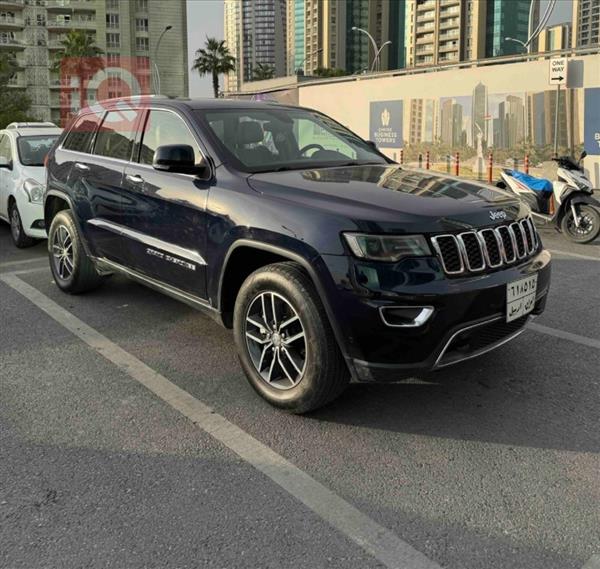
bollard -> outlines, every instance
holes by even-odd
[[[460,157],[459,152],[456,152],[455,157],[455,172],[454,172],[456,176],[459,176],[460,170]]]
[[[513,160],[513,164],[514,170],[518,172],[519,170],[519,160],[518,158],[514,158]]]
[[[446,170],[449,175],[451,172],[451,157],[448,153],[446,156]]]
[[[529,155],[527,154],[525,155],[524,164],[524,170],[526,174],[529,174],[529,165],[530,167],[529,160]]]
[[[488,179],[488,183],[492,184],[493,168],[493,153],[489,151],[488,158],[488,166],[487,171]]]
[[[404,164],[404,150],[402,149],[400,149],[400,157],[399,161],[400,165]]]
[[[421,168],[422,168],[422,153],[419,153],[418,156],[418,167]]]
[[[429,150],[427,151],[426,152],[426,166],[425,166],[428,171],[430,168],[430,154]]]

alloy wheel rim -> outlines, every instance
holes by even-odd
[[[73,243],[71,235],[69,231],[64,225],[60,225],[54,233],[52,245],[52,250],[54,266],[59,277],[64,280],[68,278],[72,275],[74,268]]]
[[[17,207],[13,207],[11,214],[11,229],[14,240],[18,240],[20,235],[20,220],[18,212],[16,208]]]
[[[266,291],[257,295],[249,305],[244,322],[244,330],[248,351],[255,369],[268,385],[281,390],[287,390],[296,387],[302,379],[306,367],[307,355],[307,343],[305,329],[298,313],[284,297],[272,291]]]

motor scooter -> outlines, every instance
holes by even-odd
[[[584,150],[577,163],[569,155],[552,159],[558,163],[557,178],[554,182],[509,169],[501,169],[501,179],[495,186],[511,191],[530,206],[535,224],[554,224],[556,228],[572,240],[579,243],[587,243],[593,241],[600,233],[600,203],[593,196],[592,182],[586,177],[581,163],[587,154]]]

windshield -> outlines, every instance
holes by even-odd
[[[331,119],[319,113],[300,109],[230,109],[214,111],[199,111],[200,115],[215,136],[223,153],[231,161],[239,168],[248,172],[259,172],[360,164],[388,164],[387,160],[367,143]]]
[[[52,147],[54,143],[58,138],[58,134],[50,135],[22,136],[17,139],[17,144],[20,162],[25,166],[43,166],[45,157]]]

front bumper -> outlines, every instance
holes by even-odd
[[[47,239],[47,234],[44,225],[44,209],[42,204],[33,203],[23,197],[18,195],[16,197],[17,205],[25,234],[30,237],[38,239]]]
[[[365,263],[348,257],[330,256],[322,257],[335,283],[335,291],[328,299],[346,360],[354,378],[360,381],[377,381],[396,380],[418,371],[430,370],[480,355],[519,335],[530,316],[526,316],[510,324],[506,324],[506,284],[534,274],[538,274],[536,302],[533,315],[541,313],[544,309],[550,282],[551,263],[549,252],[542,250],[522,263],[494,272],[459,278],[447,278],[435,258],[409,259],[397,264]],[[389,327],[382,321],[380,308],[387,306],[430,306],[434,308],[432,316],[421,326],[409,328]]]

